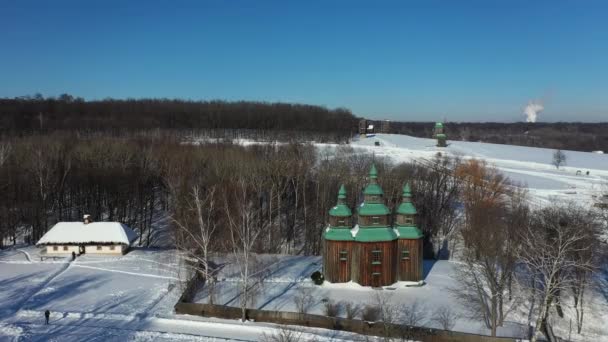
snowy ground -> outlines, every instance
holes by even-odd
[[[405,283],[398,283],[380,290],[364,287],[354,283],[340,284],[331,284],[326,282],[323,286],[315,286],[309,276],[315,271],[321,269],[322,257],[275,256],[264,255],[259,257],[269,270],[256,291],[256,297],[251,306],[259,309],[298,312],[294,299],[304,289],[311,291],[314,301],[307,313],[324,315],[324,301],[330,299],[335,302],[352,303],[361,307],[375,304],[377,293],[390,298],[390,302],[404,308],[417,303],[422,311],[429,313],[438,307],[446,305],[456,310],[463,310],[460,304],[449,295],[449,289],[455,284],[451,274],[458,265],[448,261],[425,262],[425,285],[417,287],[412,286],[408,287]],[[216,286],[214,303],[238,307],[240,302],[237,270],[231,264],[223,268],[218,278],[219,282]],[[453,330],[479,334],[488,334],[487,329],[479,322],[461,317]],[[504,336],[525,337],[525,326],[512,321],[499,333]],[[207,303],[209,294],[207,288],[201,288],[194,300],[198,302]],[[424,325],[428,327],[441,328],[431,320],[428,313]],[[345,311],[340,315],[345,317]]]
[[[472,142],[448,141],[448,147],[440,148],[435,146],[436,140],[403,135],[387,134],[379,134],[375,137],[352,142],[351,146],[361,151],[372,153],[380,157],[386,157],[396,162],[406,162],[428,160],[433,158],[439,152],[444,154],[466,158],[482,159],[494,166],[510,178],[513,183],[527,186],[534,202],[541,205],[558,200],[573,200],[590,204],[595,202],[595,197],[608,190],[608,155],[573,151],[563,151],[567,158],[567,164],[558,170],[551,164],[554,150],[549,149],[507,145]],[[375,146],[375,142],[379,142],[381,146]],[[588,170],[590,175],[585,175]],[[581,174],[577,176],[578,170]]]
[[[173,307],[181,294],[178,254],[172,249],[136,249],[121,257],[82,256],[72,263],[69,257],[41,262],[36,247],[26,247],[21,249],[13,248],[0,251],[0,341],[80,341],[84,340],[101,341],[168,341],[183,340],[212,341],[231,340],[256,341],[263,333],[270,334],[277,331],[277,326],[270,324],[242,323],[236,321],[209,319],[173,314]],[[316,337],[322,340],[352,340],[357,335],[335,332],[322,329],[306,329],[305,339]],[[44,325],[44,313],[47,309],[51,311],[50,324]]]
[[[451,291],[459,285],[453,274],[462,264],[451,261],[424,261],[424,286],[407,286],[413,284],[397,283],[379,290],[361,286],[355,283],[314,285],[310,279],[310,274],[316,270],[320,270],[322,261],[321,257],[262,255],[257,257],[262,280],[255,290],[255,300],[248,305],[258,309],[298,312],[293,298],[305,290],[309,291],[314,299],[308,311],[312,314],[324,315],[324,301],[330,299],[335,302],[347,303],[362,306],[377,303],[376,295],[386,296],[390,302],[406,312],[416,305],[421,313],[422,321],[421,325],[433,328],[441,328],[439,324],[433,321],[433,312],[443,306],[449,307],[459,317],[453,330],[470,333],[489,335],[489,331],[480,321],[467,318],[466,306],[451,295]],[[605,322],[608,315],[608,297],[605,290],[593,289],[587,293],[586,317],[584,330],[581,336],[572,331],[572,341],[608,341],[608,326]],[[223,267],[218,276],[218,282],[213,293],[215,304],[239,307],[240,297],[236,265],[228,258],[214,260]],[[509,316],[504,327],[499,328],[499,336],[523,338],[527,337],[529,303],[525,303]],[[563,337],[569,336],[569,321],[554,318],[550,320],[557,334]],[[209,303],[208,288],[202,287],[195,297],[194,302]],[[568,317],[575,317],[568,307],[571,302],[570,298],[564,297],[563,303]],[[346,317],[343,310],[340,316]]]
[[[375,137],[354,140],[349,144],[357,152],[374,154],[379,157],[385,157],[395,162],[407,162],[431,160],[438,153],[467,158],[483,159],[509,177],[513,184],[528,187],[532,202],[541,206],[559,200],[567,201],[572,200],[590,204],[595,203],[595,197],[608,190],[608,154],[598,154],[589,152],[563,151],[567,158],[567,163],[558,170],[552,163],[554,149],[474,142],[456,141],[449,140],[446,148],[436,147],[436,140],[395,134],[376,134]],[[268,144],[268,142],[258,142],[246,139],[235,139],[232,143],[247,146],[258,144]],[[330,152],[342,145],[315,143],[320,151]],[[200,139],[193,144],[216,141]],[[377,141],[381,146],[374,146]]]

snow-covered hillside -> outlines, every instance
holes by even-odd
[[[436,147],[436,140],[403,135],[387,134],[379,134],[374,137],[354,141],[350,144],[355,148],[374,154],[379,157],[386,157],[396,162],[410,162],[416,160],[431,159],[439,152],[443,154],[465,158],[483,159],[504,173],[515,184],[527,186],[535,203],[541,205],[557,199],[564,200],[574,200],[590,204],[595,201],[594,196],[608,190],[608,155],[588,152],[564,151],[568,162],[558,170],[552,163],[554,150],[549,149],[473,142],[448,141],[448,147],[444,148]],[[375,146],[376,142],[380,142],[380,146]]]

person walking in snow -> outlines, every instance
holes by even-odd
[[[76,258],[76,255],[74,251],[72,251],[72,260],[73,262]]]
[[[46,310],[44,314],[45,316],[45,324],[47,325],[49,324],[50,312],[49,310]]]

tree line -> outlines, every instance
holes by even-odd
[[[256,102],[252,101],[198,101],[174,99],[108,99],[88,101],[65,93],[55,98],[37,95],[14,98],[0,98],[0,133],[9,134],[30,134],[34,132],[51,132],[59,130],[90,132],[118,132],[156,129],[173,130],[238,130],[243,129],[262,132],[310,132],[327,136],[329,140],[346,140],[356,131],[357,120],[349,110],[344,108],[330,109],[319,106],[300,104]]]
[[[608,153],[608,123],[559,122],[553,123],[542,122],[532,123],[519,122],[511,123],[481,122],[445,122],[445,130],[449,140],[480,142],[515,145],[591,152],[600,150]],[[390,133],[411,135],[412,136],[430,138],[433,134],[434,122],[390,122]],[[381,127],[379,121],[377,127]]]

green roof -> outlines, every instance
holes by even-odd
[[[390,211],[385,204],[381,203],[363,203],[362,205],[357,208],[358,214],[364,216],[373,216],[386,215],[390,214]]]
[[[354,241],[363,242],[371,242],[388,241],[392,241],[398,238],[397,235],[393,229],[389,227],[375,227],[371,228],[359,228],[355,236]]]
[[[399,238],[402,239],[419,239],[423,237],[421,230],[414,226],[396,226],[395,228],[399,233]]]
[[[414,206],[411,202],[402,202],[398,207],[396,211],[396,213],[400,214],[409,215],[415,215],[417,212]]]
[[[347,228],[328,228],[324,233],[324,239],[326,240],[339,241],[353,241],[355,240],[352,235],[351,233],[351,229]]]
[[[347,217],[352,215],[351,209],[345,204],[338,204],[329,210],[329,215],[333,216],[342,217]]]
[[[341,186],[338,193],[338,203],[334,207],[330,209],[329,214],[329,215],[333,216],[342,217],[347,217],[352,215],[351,209],[344,203],[344,199],[346,198],[346,190],[343,184]]]
[[[410,183],[406,183],[403,189],[402,197],[411,197],[411,190],[409,184]]]
[[[343,184],[342,184],[339,190],[338,195],[338,199],[345,199],[346,197],[346,190]]]
[[[372,179],[377,179],[377,170],[374,163],[373,165],[372,163],[371,169],[370,167],[369,177]]]
[[[363,193],[365,194],[363,195],[384,195],[384,194],[383,190],[379,184],[375,183],[369,183],[365,188]]]
[[[441,128],[443,127],[443,123],[439,122],[438,121],[435,125],[436,128]]]
[[[442,133],[440,134],[436,134],[435,137],[438,138],[446,138],[446,135]]]

